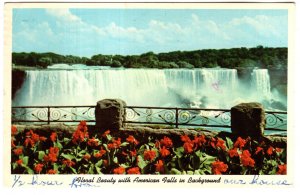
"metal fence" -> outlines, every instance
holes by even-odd
[[[229,109],[208,109],[188,108],[166,107],[152,107],[130,106],[126,106],[126,119],[123,123],[132,124],[165,125],[175,127],[195,127],[218,128],[231,128],[231,115]],[[95,105],[91,106],[32,106],[12,107],[12,123],[25,123],[29,122],[36,123],[46,123],[48,124],[56,122],[63,122],[67,123],[78,122],[84,120],[88,122],[95,122]],[[280,112],[266,111],[266,126],[265,130],[276,131],[287,131],[287,112]]]

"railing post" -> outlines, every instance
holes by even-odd
[[[50,122],[50,106],[48,106],[47,109],[47,123],[49,126]]]
[[[176,128],[178,128],[178,108],[176,106],[175,110],[176,108],[176,116],[175,114],[176,120]]]

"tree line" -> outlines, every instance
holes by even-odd
[[[34,52],[28,53],[22,52],[20,53],[12,52],[12,63],[15,65],[21,65],[25,66],[46,68],[47,66],[60,63],[71,64],[84,64],[90,66],[106,66],[132,68],[206,68],[221,67],[225,68],[248,67],[271,68],[287,68],[287,56],[288,49],[285,47],[278,47],[274,48],[270,47],[257,46],[252,48],[240,47],[242,48],[220,49],[206,49],[191,51],[175,51],[155,54],[154,52],[149,52],[139,55],[105,55],[99,54],[95,55],[90,58],[70,55],[62,55],[50,52],[44,53],[36,53]]]

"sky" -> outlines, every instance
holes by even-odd
[[[244,47],[254,47],[261,45],[268,47],[288,47],[288,11],[283,9],[270,9],[266,10],[258,9],[241,10],[235,9],[209,9],[107,9],[62,9],[58,8],[54,9],[43,9],[23,8],[21,9],[13,9],[13,28],[12,39],[13,52],[52,52],[64,55],[72,55],[90,57],[97,54],[116,55],[137,55],[151,51],[157,53],[175,51],[181,51],[205,49],[214,49]]]

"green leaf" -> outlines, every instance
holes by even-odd
[[[13,169],[14,171],[18,166],[18,164],[16,163],[12,163]]]
[[[108,141],[112,140],[112,136],[109,134],[107,135],[106,136],[106,137]]]
[[[227,148],[230,149],[234,148],[233,147],[233,143],[231,139],[227,137],[226,138]]]
[[[75,170],[73,167],[69,167],[75,175],[76,174],[77,174],[76,168]]]
[[[152,142],[149,142],[148,145],[154,147],[156,145]]]
[[[123,163],[123,164],[118,165],[121,166],[125,168],[125,169],[131,167],[128,165]]]
[[[181,172],[175,168],[172,168],[170,172],[172,174],[181,175]]]
[[[71,160],[75,159],[75,156],[70,154],[66,154],[62,153],[61,156],[69,160]]]
[[[89,166],[88,174],[94,174],[94,167],[95,169],[94,164],[91,164],[90,168]]]
[[[193,171],[187,171],[188,176],[189,175],[193,175],[194,174]]]
[[[29,165],[28,164],[29,157],[28,156],[24,156],[22,159],[23,161],[23,165],[25,166]]]
[[[71,139],[67,138],[64,138],[63,141],[65,143],[69,143]]]
[[[118,164],[118,158],[116,157],[114,157],[113,160],[114,163]]]
[[[43,160],[44,156],[45,156],[45,152],[43,151],[39,151],[38,154],[38,158],[39,160]]]
[[[126,146],[130,144],[128,142],[124,142],[120,145],[121,147]]]
[[[100,168],[103,163],[103,160],[99,160],[95,165],[95,167],[99,167]]]
[[[148,166],[147,165],[146,160],[145,162],[143,158],[140,154],[138,157],[138,166],[141,170],[145,168],[144,167]]]
[[[176,150],[174,152],[178,158],[181,158],[183,156],[184,152],[184,148],[183,147],[180,147],[176,148]]]
[[[25,167],[28,174],[34,174],[34,171],[27,166]]]
[[[57,140],[58,141],[54,142],[54,147],[57,147],[61,150],[63,147],[61,143]]]

